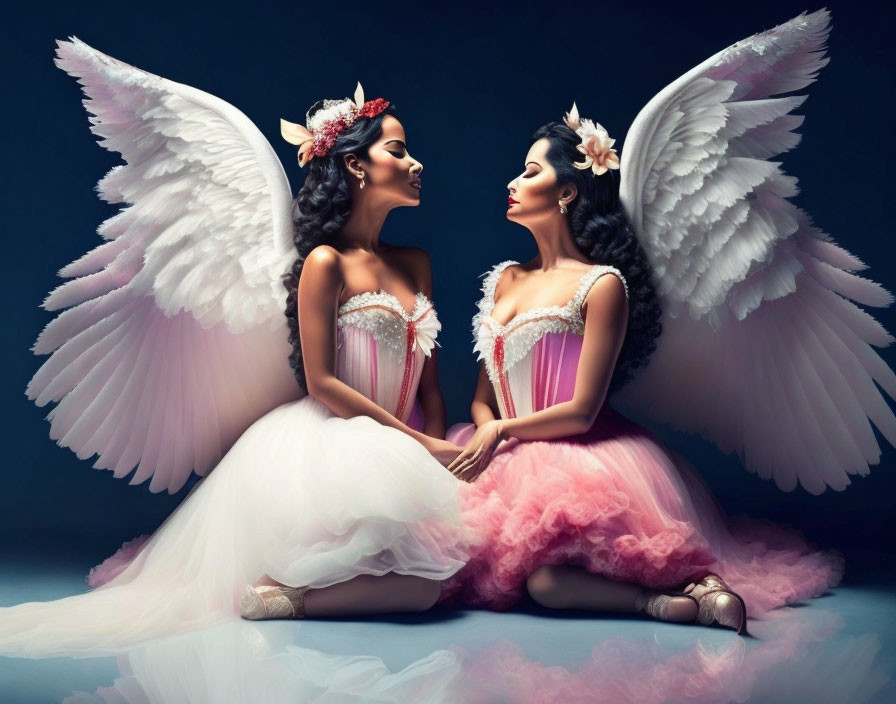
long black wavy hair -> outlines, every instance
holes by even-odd
[[[570,226],[577,247],[592,262],[615,266],[626,279],[629,296],[629,309],[627,330],[608,392],[608,396],[625,384],[637,370],[645,366],[656,347],[656,341],[661,332],[661,309],[653,282],[652,272],[643,249],[637,240],[619,197],[619,173],[614,169],[596,177],[591,170],[574,168],[573,161],[582,161],[582,155],[576,148],[581,142],[579,136],[562,122],[551,122],[539,128],[532,137],[533,142],[545,137],[550,143],[546,158],[556,172],[559,185],[575,184],[578,195],[567,207]]]
[[[348,128],[338,135],[335,143],[326,156],[313,158],[308,164],[308,174],[293,203],[294,242],[298,256],[290,271],[283,278],[283,284],[287,292],[285,314],[288,322],[289,340],[293,347],[289,361],[300,387],[308,392],[300,341],[297,303],[298,285],[306,257],[316,246],[331,242],[344,226],[351,212],[352,200],[344,156],[351,153],[360,158],[366,158],[371,145],[381,137],[383,118],[395,112],[392,105],[375,117],[360,117]],[[318,101],[308,110],[308,119],[325,106],[325,101]]]

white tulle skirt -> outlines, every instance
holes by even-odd
[[[238,615],[239,595],[245,585],[266,574],[287,585],[323,587],[363,574],[381,575],[390,572],[443,580],[459,570],[465,557],[455,548],[460,527],[456,480],[416,441],[367,417],[340,419],[314,398],[308,397],[276,408],[250,427],[207,478],[199,482],[179,507],[150,538],[130,565],[111,581],[92,592],[51,602],[28,603],[0,610],[0,653],[20,656],[89,655],[119,651],[148,638],[209,626]]]

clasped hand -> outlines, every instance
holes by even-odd
[[[448,466],[448,470],[457,477],[465,481],[472,482],[486,469],[497,446],[502,439],[502,423],[498,419],[480,424],[464,449]]]

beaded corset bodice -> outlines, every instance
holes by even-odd
[[[574,296],[564,305],[535,308],[516,315],[503,326],[492,318],[495,289],[501,275],[507,267],[518,262],[505,261],[495,267],[486,275],[483,285],[483,296],[478,305],[479,311],[473,320],[475,350],[484,364],[496,395],[502,417],[520,417],[572,398],[584,330],[581,308],[594,282],[604,274],[613,273],[626,285],[624,276],[612,266],[597,265],[586,271]]]
[[[381,291],[356,294],[339,307],[337,314],[337,377],[404,422],[410,417],[425,358],[431,354],[441,327],[431,301],[422,292],[416,295],[414,308],[409,314],[394,295]]]

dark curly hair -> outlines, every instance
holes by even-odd
[[[560,185],[575,184],[578,195],[568,206],[568,217],[575,242],[580,251],[593,262],[615,266],[625,278],[629,295],[629,310],[627,331],[610,385],[608,395],[622,387],[637,370],[645,366],[656,347],[656,341],[661,332],[661,310],[646,255],[636,237],[619,199],[619,174],[614,169],[596,177],[590,169],[576,169],[572,162],[582,160],[582,155],[576,148],[581,141],[578,135],[562,122],[551,122],[538,129],[532,137],[534,142],[545,137],[550,143],[546,158],[556,172]]]
[[[351,212],[352,198],[343,157],[351,153],[361,158],[365,158],[371,145],[382,136],[382,120],[394,111],[391,105],[375,117],[360,117],[348,128],[339,134],[334,145],[326,156],[312,158],[308,165],[308,174],[293,203],[294,241],[298,256],[291,269],[282,279],[287,292],[285,314],[288,322],[289,340],[293,347],[289,361],[300,387],[307,392],[307,386],[300,342],[297,299],[299,281],[306,257],[316,246],[331,242],[344,226]],[[309,118],[325,106],[323,101],[318,101],[308,111]]]

